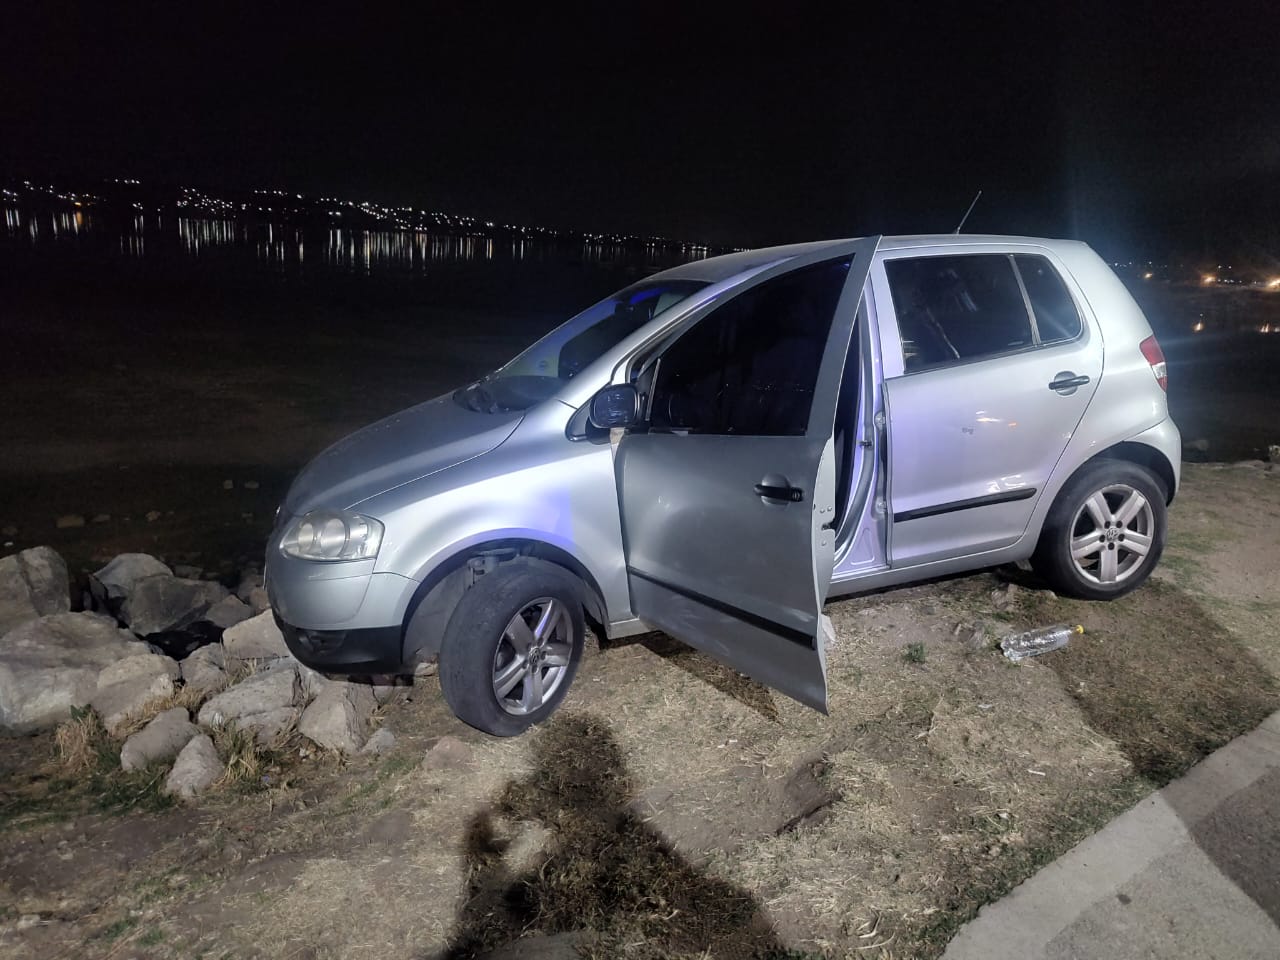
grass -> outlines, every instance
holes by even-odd
[[[213,740],[219,755],[225,762],[226,769],[218,784],[225,786],[238,785],[259,785],[265,764],[263,751],[259,748],[254,733],[231,724],[225,724],[213,729]]]
[[[1102,629],[1089,632],[1046,661],[1080,705],[1093,728],[1115,740],[1140,774],[1160,786],[1182,773],[1208,753],[1259,723],[1280,706],[1280,687],[1253,655],[1194,600],[1170,584],[1154,581],[1144,587],[1147,624],[1143,630]]]
[[[127,934],[136,926],[138,922],[136,918],[125,916],[111,923],[101,932],[100,937],[108,942],[113,942]]]
[[[6,829],[57,822],[90,810],[118,814],[136,810],[156,812],[173,807],[175,800],[162,791],[169,767],[155,766],[135,771],[124,771],[119,764],[120,742],[109,735],[95,712],[90,707],[72,710],[72,717],[57,727],[52,738],[52,758],[46,770],[30,780],[23,789],[9,790],[0,808],[0,826]]]
[[[71,718],[56,728],[54,740],[58,761],[65,773],[71,776],[84,775],[103,766],[104,752],[112,750],[112,745],[97,713],[91,709],[72,707]]]
[[[1027,845],[1012,844],[1001,847],[1001,855],[984,867],[971,862],[964,871],[962,881],[955,884],[952,893],[930,917],[905,931],[904,941],[917,943],[921,956],[939,955],[961,926],[976,915],[981,907],[1002,897],[1024,880],[1134,805],[1151,791],[1152,785],[1142,778],[1127,777],[1102,790],[1070,798],[1062,808],[1057,822],[1037,840]]]
[[[787,956],[786,946],[778,941],[751,893],[729,881],[706,874],[669,849],[655,832],[624,810],[634,788],[621,751],[606,725],[586,715],[561,715],[537,732],[531,745],[536,766],[530,776],[509,783],[496,802],[494,813],[483,811],[473,817],[466,831],[468,874],[467,902],[450,945],[449,957],[463,957],[513,939],[532,927],[548,933],[587,929],[593,932],[590,954],[601,956],[626,955],[643,958],[695,954],[714,942],[719,956]],[[551,826],[558,840],[536,866],[513,876],[504,863],[507,823],[536,822]]]
[[[180,684],[175,689],[173,693],[166,697],[149,701],[142,709],[129,715],[124,722],[117,730],[116,737],[123,740],[142,729],[160,714],[168,710],[181,707],[193,716],[206,698],[211,695],[211,691]]]
[[[1111,604],[1078,604],[1001,571],[830,604],[840,641],[828,649],[830,717],[822,717],[663,637],[611,644],[585,665],[563,708],[549,722],[514,740],[470,739],[475,761],[461,770],[424,770],[417,746],[455,726],[433,693],[393,707],[389,720],[404,746],[380,760],[318,755],[286,805],[238,802],[235,788],[223,792],[227,854],[211,838],[198,861],[176,868],[236,915],[211,944],[185,944],[181,931],[189,886],[150,888],[100,914],[103,925],[133,907],[132,948],[158,930],[168,937],[159,952],[285,955],[299,946],[344,955],[379,937],[414,944],[423,954],[462,957],[529,935],[585,931],[577,951],[589,957],[935,957],[965,920],[1163,783],[1280,705],[1280,692],[1262,664],[1269,638],[1238,630],[1219,604],[1263,620],[1276,612],[1268,590],[1200,596],[1205,584],[1160,579]],[[1008,632],[1055,622],[1084,623],[1087,632],[1060,651],[1012,665],[988,641]],[[794,827],[767,817],[785,807],[813,758],[828,803]],[[271,753],[222,736],[218,747],[247,790],[274,761]],[[240,879],[267,876],[254,858],[263,852],[288,858],[289,868],[238,894]],[[1012,576],[1020,586],[1007,610],[992,611],[990,590]],[[68,755],[94,756],[97,735],[67,738]],[[395,907],[408,896],[422,905],[410,915]],[[375,819],[386,827],[377,839],[362,839]]]

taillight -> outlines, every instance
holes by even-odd
[[[1154,334],[1140,342],[1140,350],[1147,361],[1161,389],[1167,391],[1168,382],[1166,361],[1161,348]]]

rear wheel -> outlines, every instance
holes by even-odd
[[[1153,570],[1163,550],[1166,537],[1165,495],[1158,479],[1143,467],[1126,461],[1099,460],[1086,465],[1067,483],[1049,512],[1032,564],[1058,593],[1086,599],[1111,599],[1126,594],[1143,583]]]
[[[551,715],[566,694],[582,656],[585,626],[580,593],[572,576],[557,566],[537,561],[513,561],[480,578],[459,600],[442,639],[439,674],[442,690],[449,705],[460,719],[476,728],[498,736],[514,736]]]

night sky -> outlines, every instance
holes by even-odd
[[[250,7],[200,16],[177,3],[106,9],[108,5],[29,5],[26,12],[6,11],[0,78],[0,167],[12,174],[67,173],[247,187],[274,186],[553,226],[645,232],[742,245],[876,232],[950,231],[979,187],[985,191],[967,230],[1081,237],[1109,254],[1140,256],[1228,249],[1264,263],[1280,255],[1280,17],[1261,4],[1042,5],[841,5],[839,14],[795,3],[739,4],[718,13],[703,5],[605,4],[589,7],[405,4],[410,14],[369,15],[361,4],[291,6],[293,14]]]

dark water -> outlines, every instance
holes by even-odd
[[[77,211],[32,216],[0,205],[0,528],[12,530],[0,542],[21,548],[46,542],[88,569],[121,551],[144,550],[179,562],[258,557],[276,508],[297,470],[327,445],[364,424],[468,382],[507,359],[559,322],[622,286],[701,251],[582,243],[514,241],[409,231],[338,231],[151,216],[120,220]],[[63,529],[54,520],[71,513],[89,519],[85,526]]]

